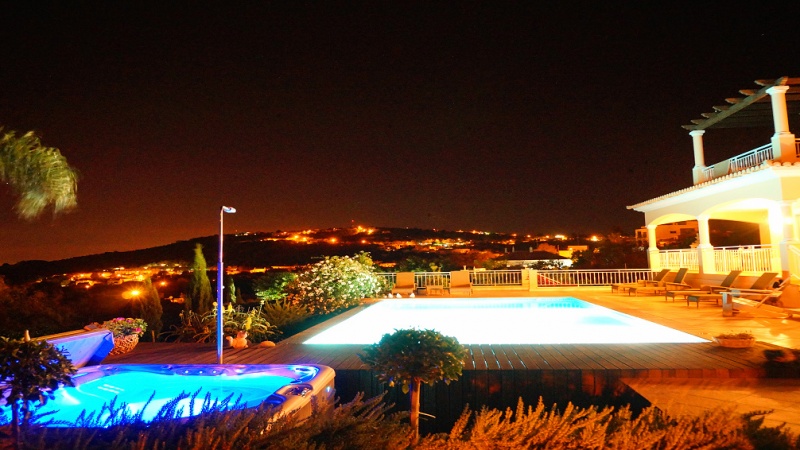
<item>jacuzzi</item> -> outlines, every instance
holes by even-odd
[[[106,427],[115,423],[115,418],[109,416],[108,406],[113,400],[115,408],[124,408],[126,413],[140,416],[142,421],[149,422],[156,418],[162,407],[177,399],[177,408],[182,411],[175,418],[184,418],[199,415],[207,398],[222,408],[233,406],[251,408],[264,404],[276,407],[276,414],[296,412],[302,416],[310,414],[311,398],[315,396],[331,397],[333,393],[334,371],[330,367],[318,365],[146,365],[114,364],[80,368],[73,378],[74,387],[61,387],[54,392],[55,398],[35,408],[35,414],[52,413],[42,417],[47,426],[60,427],[81,426],[77,421],[83,411],[101,418],[94,426]],[[2,405],[0,411],[6,422],[11,420],[8,406]]]

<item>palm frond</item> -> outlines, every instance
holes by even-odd
[[[57,148],[43,146],[38,136],[30,132],[18,137],[14,131],[4,132],[0,127],[0,181],[9,185],[12,191],[18,198],[14,210],[21,219],[31,220],[39,216],[47,207],[52,206],[54,214],[66,212],[77,206],[77,188],[78,172],[67,161]]]

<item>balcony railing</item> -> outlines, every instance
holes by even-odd
[[[542,270],[536,271],[537,275],[537,283],[539,287],[578,286],[599,286],[623,283],[635,283],[639,280],[651,280],[653,277],[653,272],[649,269],[606,269],[590,270]]]
[[[713,268],[706,268],[705,272],[722,273],[727,273],[733,270],[738,270],[746,272],[766,272],[773,271],[773,262],[777,249],[770,245],[753,245],[748,246],[716,247],[708,250],[713,252]],[[702,250],[694,248],[693,249],[659,250],[660,267],[675,270],[686,267],[691,271],[698,271]]]
[[[669,268],[673,270],[677,270],[681,268],[686,268],[693,272],[699,271],[699,264],[698,251],[695,249],[678,249],[676,250],[664,250],[660,251],[660,266],[663,268]]]
[[[765,161],[775,159],[773,148],[771,144],[766,144],[724,161],[709,166],[704,169],[701,182],[707,181],[750,168],[759,166]],[[800,139],[795,139],[795,156],[800,159]]]
[[[470,273],[470,279],[474,287],[475,286],[523,286],[522,270],[488,270],[486,271],[474,271]]]
[[[748,272],[768,272],[772,270],[773,248],[771,245],[759,245],[757,246],[721,247],[714,247],[714,265],[716,273],[725,273],[734,270],[738,270]]]
[[[601,286],[622,283],[634,283],[640,280],[652,280],[654,273],[649,269],[610,269],[588,270],[539,270],[518,269],[514,270],[482,270],[470,271],[470,279],[474,287],[479,288],[492,288],[490,287],[528,289],[530,285],[530,277],[535,277],[537,286],[543,287]],[[448,288],[450,283],[450,272],[415,272],[415,282],[418,289],[433,285]],[[387,279],[393,285],[397,277],[395,273],[386,272],[377,274]]]
[[[756,167],[766,161],[774,159],[774,156],[772,144],[767,144],[726,160],[707,167],[703,173],[703,181],[707,181],[733,173],[741,171],[751,167]],[[798,144],[796,142],[796,149]]]

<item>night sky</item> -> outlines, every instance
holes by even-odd
[[[235,206],[239,213],[226,216],[226,232],[290,230],[360,225],[533,233],[607,233],[616,227],[627,233],[644,224],[644,216],[625,207],[691,185],[692,143],[684,125],[743,89],[757,88],[753,80],[800,75],[799,2],[762,2],[745,8],[738,2],[350,2],[4,2],[0,2],[0,126],[20,132],[37,130],[46,145],[57,147],[80,172],[77,211],[54,218],[49,213],[33,223],[21,221],[11,211],[14,200],[7,188],[0,191],[0,263],[67,257],[144,248],[217,233],[219,206]],[[705,134],[707,165],[768,142],[773,130],[764,128],[747,137],[722,130]]]

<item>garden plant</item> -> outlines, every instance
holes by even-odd
[[[389,334],[384,334],[379,342],[364,348],[364,354],[359,356],[364,363],[377,372],[380,380],[388,382],[390,386],[401,384],[403,392],[410,394],[410,422],[415,440],[419,433],[420,393],[422,383],[431,384],[441,380],[447,383],[461,376],[463,361],[467,353],[465,348],[454,337],[446,336],[434,330],[401,329]]]

